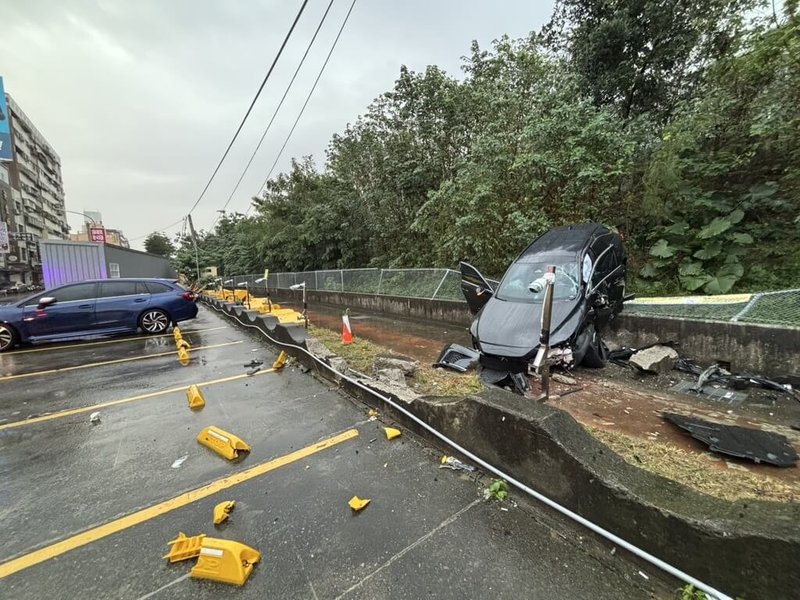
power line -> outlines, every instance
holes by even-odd
[[[305,101],[275,160],[268,174],[257,193],[259,195],[268,182],[290,139],[308,104],[339,40],[357,0],[353,0],[323,64]],[[253,205],[251,203],[245,215],[248,215]]]
[[[273,61],[236,131],[208,181],[201,193],[187,213],[191,214],[206,193],[242,129],[262,91],[271,75],[303,12],[309,0],[304,0]],[[181,223],[184,217],[180,220],[175,222],[158,231],[163,231]],[[129,240],[134,241],[147,237],[148,234]]]
[[[304,0],[273,61],[267,73],[262,82],[228,146],[200,195],[188,212],[190,214],[197,206],[208,189],[211,183],[216,175],[243,127],[252,110],[264,87],[271,75],[303,12],[309,0]]]
[[[181,217],[181,219],[162,228],[154,231],[159,232],[165,233],[169,229],[184,222],[185,217]],[[150,232],[150,233],[135,237],[136,238],[129,238],[128,242],[131,242],[146,238],[154,232]]]
[[[251,165],[265,138],[277,116],[286,98],[318,35],[335,0],[330,1],[306,49],[289,83],[258,143],[238,180],[221,210],[224,212],[234,196]],[[210,229],[212,231],[220,217],[219,213],[211,224]]]

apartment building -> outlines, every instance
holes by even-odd
[[[7,107],[13,156],[11,161],[0,162],[0,221],[5,222],[9,233],[9,251],[0,255],[0,281],[22,281],[28,283],[42,283],[41,262],[38,244],[40,240],[66,238],[70,232],[66,219],[60,157],[16,102],[9,94],[5,94]]]

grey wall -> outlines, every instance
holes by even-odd
[[[103,257],[103,247],[98,244],[86,242],[75,242],[59,240],[43,240],[39,243],[41,255],[44,283],[47,289],[71,282],[107,278],[106,266]]]
[[[105,262],[110,278],[111,272],[110,263],[118,263],[120,268],[120,277],[126,278],[135,277],[148,277],[173,278],[177,276],[168,259],[160,256],[114,246],[107,245],[104,247],[105,253]]]

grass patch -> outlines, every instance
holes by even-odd
[[[455,396],[462,397],[478,393],[482,390],[482,386],[476,374],[472,373],[461,374],[441,369],[435,369],[429,364],[420,363],[414,376],[406,378],[410,387],[421,394],[436,396]],[[401,356],[390,349],[360,338],[355,338],[352,344],[344,345],[341,341],[341,334],[326,329],[310,326],[309,332],[337,355],[345,359],[351,368],[369,375],[373,375],[373,366],[375,358],[380,355],[387,356]]]
[[[785,502],[800,502],[800,483],[787,483],[767,476],[736,470],[719,469],[712,464],[707,457],[680,449],[670,444],[632,437],[625,434],[592,428],[587,428],[590,433],[617,453],[628,463],[687,486],[709,495],[730,501],[746,499]]]

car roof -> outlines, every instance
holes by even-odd
[[[174,283],[178,281],[178,279],[150,277],[143,277],[139,278],[118,278],[94,279],[79,281],[67,282],[54,287],[61,287],[66,285],[86,283],[93,283],[114,282],[118,281],[127,282],[146,281],[150,281],[170,283]]]
[[[518,259],[528,258],[543,252],[565,254],[577,254],[583,251],[597,236],[612,233],[607,227],[596,223],[586,223],[556,227],[549,230],[540,236],[521,253]]]

